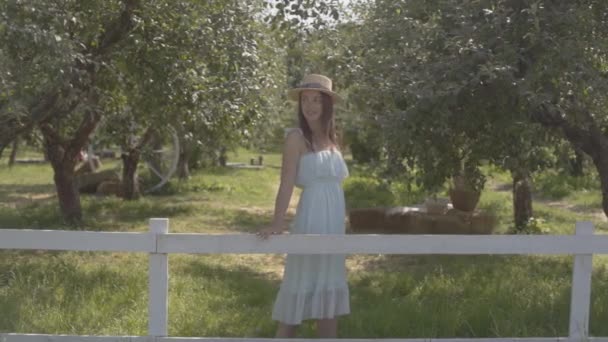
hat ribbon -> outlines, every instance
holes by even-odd
[[[324,86],[319,83],[306,83],[299,85],[298,88],[314,88],[323,89],[328,91],[332,91],[331,90]]]

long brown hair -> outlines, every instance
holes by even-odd
[[[332,97],[322,92],[321,93],[322,105],[321,126],[327,136],[334,146],[339,149],[337,138],[335,123],[334,107]],[[312,144],[312,131],[302,111],[302,96],[300,92],[300,97],[298,103],[298,114],[299,126],[303,133],[307,143],[312,151],[315,152],[314,147]]]

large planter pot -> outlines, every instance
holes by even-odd
[[[469,212],[473,211],[476,207],[479,201],[481,193],[477,191],[465,189],[453,188],[449,190],[450,199],[454,208],[465,212]]]

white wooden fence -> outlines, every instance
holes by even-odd
[[[184,338],[167,336],[168,296],[168,253],[235,254],[303,253],[308,254],[445,254],[449,255],[476,254],[514,254],[575,255],[572,284],[569,331],[569,337],[523,338],[477,338],[473,339],[455,338],[434,340],[449,342],[496,342],[519,341],[543,342],[554,341],[581,341],[608,342],[608,337],[590,337],[588,333],[591,292],[592,254],[608,254],[608,235],[594,235],[592,222],[580,222],[576,224],[576,234],[571,236],[539,235],[333,235],[279,235],[263,241],[250,234],[230,235],[170,234],[168,219],[150,219],[150,232],[141,233],[0,229],[0,249],[137,252],[149,252],[149,319],[148,336],[79,336],[0,333],[0,342],[48,342],[52,341],[85,342],[137,341],[142,342],[203,341],[207,342],[266,341],[278,341],[283,339],[247,338]],[[400,341],[417,342],[428,341],[432,339],[325,339],[325,341],[351,341],[355,342],[376,341],[396,342]],[[313,341],[310,339],[297,339],[294,341]]]

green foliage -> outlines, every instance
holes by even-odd
[[[33,122],[68,116],[74,109],[81,114],[90,108],[90,104],[74,107],[86,100],[90,100],[92,82],[91,75],[105,65],[100,56],[107,53],[105,42],[100,42],[105,25],[119,15],[121,8],[120,1],[91,2],[83,4],[77,1],[68,1],[61,4],[52,2],[28,1],[5,1],[0,4],[0,46],[7,47],[0,50],[1,67],[0,76],[1,89],[0,98],[0,119],[3,139],[2,144],[26,130],[30,130]],[[73,133],[80,121],[71,117],[66,120],[60,131],[69,135]]]
[[[513,233],[522,234],[534,234],[532,235],[551,234],[551,228],[549,227],[544,219],[532,217],[523,228],[518,229]]]
[[[576,191],[592,191],[600,187],[600,183],[596,173],[594,172],[580,177],[576,177],[560,172],[550,171],[538,174],[535,178],[534,182],[536,189],[542,196],[553,199],[561,199]]]
[[[344,136],[345,143],[348,147],[355,161],[359,163],[369,163],[378,162],[383,159],[382,146],[382,138],[379,131],[368,126],[367,129],[357,129],[352,123],[347,125],[347,129]]]
[[[415,185],[402,181],[398,181],[394,180],[390,182],[380,177],[372,168],[362,165],[351,165],[351,176],[344,181],[344,188],[347,207],[352,209],[356,208],[377,207],[407,206],[421,204],[428,195],[428,191]]]
[[[281,81],[280,55],[271,40],[265,39],[270,31],[255,20],[255,16],[260,9],[254,2],[241,3],[218,1],[194,2],[169,2],[164,3],[161,10],[154,6],[146,8],[143,24],[136,28],[126,43],[127,47],[118,61],[122,72],[116,75],[116,83],[123,95],[122,100],[114,103],[113,116],[106,121],[105,133],[127,137],[151,126],[158,130],[168,123],[178,131],[183,149],[188,152],[190,167],[196,167],[211,160],[214,164],[218,150],[233,148],[243,140],[252,138],[252,131],[263,123],[267,112],[271,112],[278,95],[272,92]]]
[[[209,1],[156,1],[114,0],[97,3],[82,4],[77,1],[54,3],[31,1],[3,2],[0,6],[0,45],[9,47],[0,51],[0,60],[5,61],[0,70],[0,83],[4,85],[0,98],[1,147],[19,134],[29,133],[33,128],[40,128],[49,146],[55,146],[53,162],[66,164],[84,146],[100,120],[101,128],[96,131],[94,146],[119,146],[126,154],[147,147],[146,136],[153,136],[152,140],[167,135],[170,127],[176,130],[180,138],[183,153],[193,167],[202,165],[201,159],[215,160],[216,151],[234,149],[242,140],[251,139],[253,127],[261,122],[265,113],[273,111],[280,95],[276,93],[277,84],[282,84],[281,54],[272,39],[267,39],[269,29],[259,22],[263,4],[256,0],[244,2]],[[73,212],[63,214],[80,217],[76,205]]]
[[[395,204],[395,197],[391,191],[390,186],[386,183],[373,178],[365,177],[349,177],[344,184],[344,189],[347,207],[350,208],[376,207],[391,206]]]
[[[391,191],[394,195],[396,199],[395,204],[397,206],[401,206],[418,205],[424,202],[425,198],[428,197],[428,192],[424,189],[415,185],[402,182],[395,181],[391,183]]]
[[[330,19],[338,20],[340,16],[339,8],[339,4],[337,0],[328,0],[324,1],[312,0],[273,0],[265,2],[268,10],[265,20],[275,29],[283,30],[292,29],[307,30],[311,28],[318,29],[327,25]]]
[[[360,20],[338,27],[344,47],[340,48],[343,67],[340,78],[351,84],[347,91],[352,111],[349,130],[358,133],[364,143],[353,146],[381,146],[381,161],[392,175],[404,175],[433,192],[454,175],[462,174],[463,168],[477,169],[468,173],[467,180],[475,189],[482,189],[485,177],[478,167],[488,162],[520,175],[526,175],[564,164],[563,152],[556,158],[556,146],[566,152],[564,138],[580,151],[582,147],[590,157],[605,154],[595,142],[605,139],[608,119],[607,111],[606,52],[608,27],[605,20],[606,2],[593,0],[575,4],[515,1],[426,1],[382,0],[358,7]],[[381,131],[379,144],[366,133],[371,130]]]

